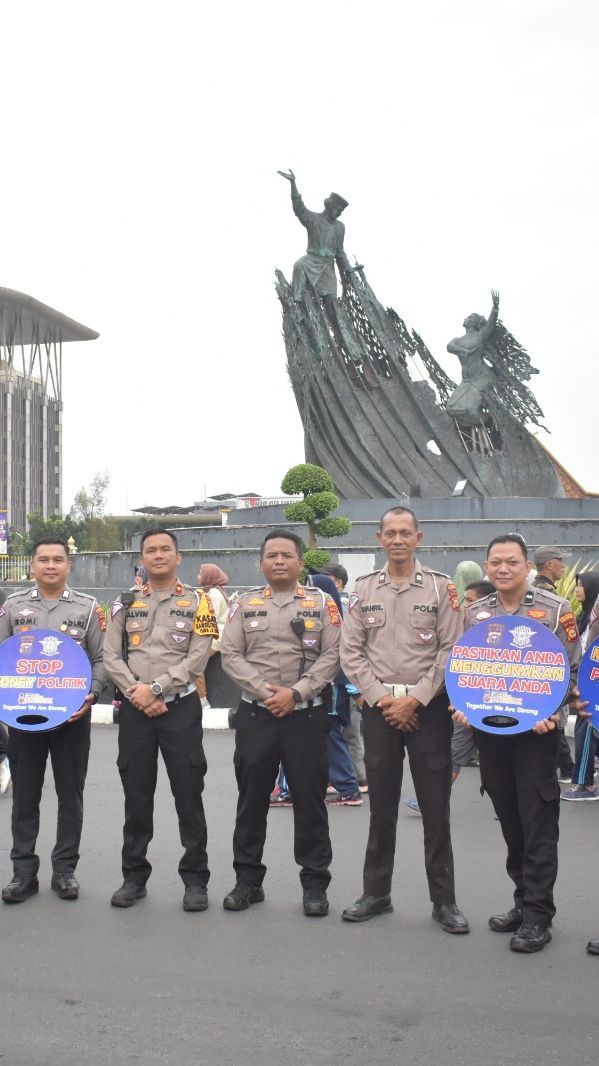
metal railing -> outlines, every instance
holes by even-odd
[[[0,555],[0,581],[19,581],[28,579],[30,571],[30,556],[22,554],[16,554],[12,555]]]

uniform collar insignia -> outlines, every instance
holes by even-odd
[[[142,586],[142,593],[145,597],[149,595],[151,591],[149,581]]]
[[[272,589],[268,585],[264,588],[263,595],[266,598],[270,598],[272,595]]]
[[[39,594],[37,588],[33,588],[31,592],[31,599],[35,599],[39,598]]]
[[[184,587],[178,580],[175,586],[175,594],[177,595],[181,595],[184,591]]]
[[[297,597],[304,598],[306,594],[304,589],[300,586],[298,585],[296,588],[295,592],[295,596]]]
[[[66,587],[62,595],[62,599],[66,599],[66,600],[70,599],[70,590]]]
[[[494,593],[489,596],[488,602],[490,606],[496,606],[497,604],[497,593]]]
[[[534,591],[530,590],[525,593],[524,599],[524,604],[529,605],[534,603]]]
[[[386,580],[387,576],[386,570],[382,570],[380,574],[378,579],[378,583],[381,584]]]

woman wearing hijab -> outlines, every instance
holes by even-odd
[[[561,799],[568,801],[590,801],[599,800],[599,790],[594,786],[595,758],[599,749],[597,734],[589,719],[578,714],[575,726],[575,761],[572,773],[572,787],[561,793]],[[599,572],[587,572],[576,575],[575,595],[582,605],[582,611],[577,620],[583,653],[586,649],[590,618],[593,607],[599,593]]]
[[[480,581],[484,577],[482,569],[476,562],[469,560],[464,560],[458,564],[452,579],[457,591],[459,605],[463,603],[467,586]]]

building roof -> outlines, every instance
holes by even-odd
[[[0,287],[0,348],[22,345],[35,345],[91,340],[99,338],[99,333],[85,326],[27,295],[10,289]]]

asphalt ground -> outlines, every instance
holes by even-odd
[[[292,809],[271,811],[266,852],[266,901],[240,913],[224,912],[221,898],[232,887],[231,844],[236,795],[232,764],[233,734],[227,731],[207,733],[208,778],[205,796],[212,872],[209,911],[197,914],[182,912],[182,887],[176,871],[180,850],[173,800],[162,768],[156,796],[156,832],[149,854],[154,867],[147,898],[128,911],[109,907],[110,894],[120,883],[122,796],[116,764],[116,726],[97,726],[93,731],[82,855],[78,873],[82,886],[79,902],[60,901],[49,887],[56,804],[50,768],[44,790],[39,848],[41,893],[22,905],[0,906],[0,1061],[15,1066],[96,1066],[143,1063],[287,1066],[406,1064],[596,1064],[599,1050],[599,960],[584,953],[588,937],[599,934],[599,804],[562,804],[558,910],[552,942],[540,955],[518,956],[508,950],[509,937],[489,931],[487,917],[512,905],[503,843],[488,800],[479,796],[478,770],[466,768],[454,789],[452,818],[458,901],[473,926],[470,936],[449,936],[432,920],[423,868],[421,819],[401,809],[392,913],[357,926],[340,920],[341,909],[360,894],[362,861],[368,822],[368,805],[329,812],[334,853],[330,916],[311,920],[302,914],[300,885],[292,855]],[[5,883],[10,879],[9,798],[0,799],[0,868]],[[403,795],[412,794],[408,777]]]

